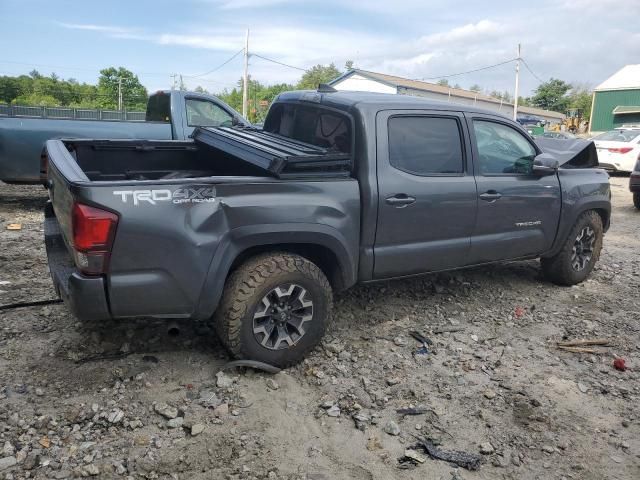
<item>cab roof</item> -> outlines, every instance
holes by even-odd
[[[451,102],[443,102],[415,96],[369,92],[347,91],[335,91],[331,92],[311,90],[301,90],[285,92],[279,95],[274,103],[280,103],[301,102],[322,105],[344,111],[364,111],[398,109],[415,109],[440,110],[475,113],[480,113],[495,116],[507,117],[496,112],[468,105]]]

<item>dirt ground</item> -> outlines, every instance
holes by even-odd
[[[324,343],[303,364],[275,375],[238,369],[217,373],[229,359],[207,325],[181,321],[179,335],[168,335],[167,321],[146,320],[93,324],[78,323],[61,303],[0,311],[0,479],[62,479],[79,477],[149,479],[562,479],[640,479],[640,314],[638,298],[640,284],[639,227],[640,213],[633,208],[626,177],[612,177],[614,214],[599,265],[588,281],[573,288],[560,288],[541,280],[538,261],[522,262],[356,288],[336,297],[335,318]],[[0,305],[56,298],[48,272],[43,243],[42,209],[47,196],[41,188],[0,185]],[[464,451],[482,457],[481,466],[473,472],[439,460],[398,462],[420,437],[444,449]],[[593,354],[559,351],[558,340],[605,337],[611,343]],[[414,354],[420,346],[407,332],[418,329],[433,342],[428,354]],[[402,416],[396,409],[424,406],[424,414]],[[630,369],[624,372],[613,369],[615,355],[623,357]],[[7,230],[9,223],[22,223],[22,230]],[[435,333],[444,326],[457,332]]]

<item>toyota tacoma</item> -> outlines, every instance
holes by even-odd
[[[439,103],[416,97],[354,92],[337,92],[326,86],[317,90],[282,93],[270,108],[262,129],[244,126],[196,128],[190,141],[49,140],[46,147],[50,201],[46,207],[45,238],[51,273],[56,289],[78,318],[95,321],[136,317],[182,318],[211,321],[231,354],[283,367],[299,361],[321,340],[331,314],[333,293],[363,283],[507,261],[540,258],[545,277],[560,286],[583,282],[597,263],[611,211],[608,175],[593,162],[594,155],[558,158],[542,151],[522,127],[505,117],[468,106]]]

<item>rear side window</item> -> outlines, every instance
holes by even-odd
[[[390,164],[397,169],[419,176],[450,174],[461,174],[464,170],[462,145],[459,125],[457,119],[448,117],[397,116],[389,119],[388,127]]]
[[[145,121],[163,122],[170,122],[170,95],[163,92],[159,92],[149,97],[147,107]]]
[[[295,104],[287,104],[281,103],[272,106],[265,120],[264,130],[273,133],[302,142],[329,149],[331,151],[343,153],[351,153],[351,147],[352,139],[350,118],[339,112],[320,107]]]

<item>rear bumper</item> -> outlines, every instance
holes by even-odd
[[[44,226],[46,250],[49,268],[54,286],[58,294],[76,317],[80,319],[89,321],[111,319],[111,315],[108,306],[105,281],[104,277],[90,277],[80,274],[76,268],[68,251],[52,206],[50,202],[45,206],[45,219]]]

